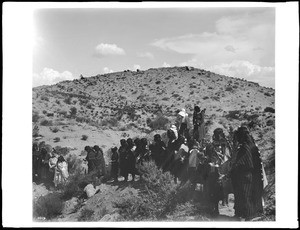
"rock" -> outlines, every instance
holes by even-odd
[[[121,215],[117,213],[112,213],[114,214],[107,214],[102,217],[99,221],[112,222],[117,221],[121,221],[123,219]]]
[[[64,215],[70,214],[76,211],[76,207],[78,204],[78,199],[75,197],[73,197],[73,198],[65,202],[64,207],[62,211],[62,214],[66,214]]]

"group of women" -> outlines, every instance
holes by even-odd
[[[263,210],[262,202],[263,186],[263,168],[259,151],[247,127],[239,127],[233,134],[232,141],[228,141],[221,128],[215,128],[211,142],[207,144],[203,143],[205,132],[205,128],[203,131],[203,117],[205,110],[199,113],[200,109],[195,107],[194,120],[194,128],[192,136],[184,117],[180,115],[183,118],[179,124],[171,126],[167,131],[168,140],[166,145],[159,134],[154,135],[154,140],[149,145],[146,138],[132,140],[131,138],[120,140],[121,146],[112,148],[111,165],[111,170],[112,176],[116,182],[119,175],[123,176],[127,182],[130,173],[134,182],[135,175],[139,174],[136,165],[145,161],[153,160],[159,168],[166,172],[167,171],[174,175],[175,183],[179,180],[182,184],[189,180],[191,183],[191,189],[194,190],[197,184],[203,184],[203,200],[207,202],[208,211],[213,215],[218,215],[219,200],[225,205],[228,204],[228,194],[233,192],[235,199],[234,209],[236,218],[248,220],[261,214]],[[199,118],[195,118],[195,113]]]
[[[51,184],[57,187],[66,183],[69,176],[68,169],[68,165],[63,156],[59,155],[56,150],[56,149],[51,147],[50,145],[46,145],[44,141],[39,143],[33,143],[33,157],[32,161],[33,171],[33,181],[38,182],[43,182],[46,184]]]
[[[215,129],[210,143],[204,144],[205,131],[204,120],[205,109],[201,111],[199,107],[195,105],[193,117],[193,130],[189,126],[188,115],[184,109],[179,112],[177,122],[167,130],[167,143],[163,141],[161,135],[155,133],[153,141],[149,144],[146,138],[136,138],[120,139],[120,148],[114,147],[111,149],[112,153],[111,158],[111,177],[117,182],[120,175],[127,181],[130,173],[133,182],[135,180],[135,176],[140,174],[137,169],[137,165],[150,160],[154,161],[158,168],[162,169],[164,172],[169,171],[174,177],[175,182],[184,183],[190,180],[191,190],[195,190],[197,184],[203,184],[203,194],[204,199],[207,203],[208,211],[213,215],[218,215],[219,200],[222,200],[224,205],[228,204],[228,193],[234,193],[234,207],[236,217],[243,219],[250,219],[262,213],[263,209],[262,203],[263,183],[263,169],[259,151],[247,127],[241,126],[233,133],[232,140],[228,141],[221,128]],[[37,143],[33,143],[33,176],[34,180],[49,180],[54,182],[55,187],[66,182],[68,177],[68,166],[63,157],[58,155],[54,148],[42,142],[38,145]],[[87,153],[86,160],[88,164],[88,173],[96,172],[99,177],[105,174],[105,162],[102,149],[96,145],[94,146],[84,146]]]

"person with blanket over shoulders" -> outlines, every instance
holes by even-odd
[[[128,179],[128,174],[127,157],[127,143],[125,139],[121,139],[120,142],[121,145],[118,150],[119,156],[119,162],[120,174],[123,178],[124,176],[124,181],[127,181]]]
[[[111,160],[111,176],[114,180],[114,182],[118,182],[118,178],[119,164],[119,160],[118,151],[117,147],[114,147],[110,150],[112,151]]]
[[[258,216],[263,213],[262,197],[263,191],[263,167],[258,148],[255,143],[253,138],[250,133],[247,127],[243,126],[237,129],[234,133],[233,139],[236,147],[236,152],[232,163],[231,176],[234,192],[235,203],[234,207],[235,211],[235,216],[242,220],[249,220]]]

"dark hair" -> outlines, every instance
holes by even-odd
[[[117,150],[117,147],[112,147],[111,150],[114,154]]]
[[[155,134],[154,137],[154,141],[160,141],[161,139],[161,135],[159,134]]]
[[[133,142],[132,138],[128,138],[127,141],[127,143],[129,147],[133,147],[134,146],[134,142]]]
[[[62,162],[65,161],[64,157],[63,156],[59,156],[58,158],[58,162]]]
[[[141,143],[141,139],[137,137],[134,141],[135,145],[137,146]]]
[[[249,131],[247,127],[246,126],[242,126],[238,128],[234,133],[234,138],[237,142],[241,144],[244,143],[249,143],[254,144],[254,140]]]
[[[126,146],[127,143],[125,139],[121,139],[120,142],[121,146]]]
[[[218,141],[225,140],[225,135],[222,128],[216,128],[213,133],[213,137],[212,137],[214,141]]]
[[[88,152],[89,152],[93,149],[89,146],[85,146],[84,150]]]
[[[194,112],[200,112],[200,107],[199,106],[195,106],[194,108]]]

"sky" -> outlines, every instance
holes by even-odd
[[[122,71],[127,69],[131,70],[179,66],[192,66],[228,76],[237,77],[256,82],[263,86],[275,88],[275,7],[226,7],[221,8],[195,7],[183,8],[92,8],[38,9],[34,11],[33,82],[33,86],[54,84],[63,80],[70,80],[78,78],[82,74],[85,78],[99,74]]]

